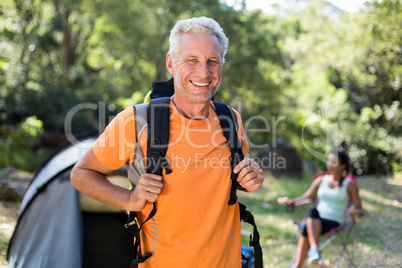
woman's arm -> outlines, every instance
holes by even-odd
[[[286,196],[284,197],[280,197],[277,199],[277,203],[281,205],[289,205],[297,203],[299,204],[306,203],[310,202],[312,198],[316,197],[318,189],[322,180],[322,177],[317,177],[319,178],[314,179],[312,183],[306,192],[300,197],[292,199],[290,199]]]
[[[361,217],[364,215],[364,211],[363,211],[360,197],[358,192],[358,188],[356,184],[354,183],[349,183],[347,189],[348,194],[352,200],[353,206],[348,209],[347,212],[350,215],[355,215]]]

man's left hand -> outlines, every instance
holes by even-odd
[[[245,158],[235,167],[233,171],[238,174],[237,182],[238,181],[240,185],[240,186],[244,188],[246,191],[251,192],[257,191],[260,187],[263,182],[264,178],[263,176],[263,172],[259,164],[254,161],[256,160],[248,158]]]

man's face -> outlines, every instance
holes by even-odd
[[[180,40],[180,49],[174,61],[168,53],[166,65],[168,70],[174,77],[175,95],[179,98],[188,100],[194,103],[201,103],[208,102],[214,95],[220,85],[222,66],[222,57],[220,44],[216,36],[203,33],[187,33],[182,36]]]

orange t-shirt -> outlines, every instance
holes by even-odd
[[[241,256],[240,217],[238,204],[234,205],[228,205],[231,183],[230,176],[232,168],[229,159],[231,154],[211,101],[209,116],[204,120],[193,120],[183,117],[171,101],[170,106],[170,122],[169,145],[166,156],[172,170],[169,175],[163,174],[163,188],[156,202],[157,211],[154,217],[143,226],[142,239],[142,252],[152,252],[153,256],[139,267],[175,267],[196,268],[224,267],[237,268],[241,267]],[[112,169],[118,169],[127,162],[132,162],[134,157],[135,129],[133,108],[128,108],[119,114],[108,126],[93,147],[94,153],[102,164]],[[238,135],[242,142],[242,148],[245,155],[248,151],[248,146],[246,142],[242,123],[239,114],[235,112],[239,126]],[[146,156],[146,149],[147,131],[145,126],[138,136],[142,153]],[[147,218],[153,206],[149,203],[137,216],[140,223]]]

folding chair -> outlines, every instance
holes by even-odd
[[[342,261],[343,257],[348,261],[350,267],[356,267],[353,262],[351,255],[347,248],[347,246],[350,241],[350,236],[353,229],[356,223],[356,221],[354,217],[346,213],[345,214],[344,219],[340,226],[333,229],[326,233],[321,236],[318,249],[322,252],[324,248],[331,244],[331,243],[337,236],[341,241],[341,249],[335,267],[339,268]],[[316,198],[314,199],[304,199],[293,203],[286,206],[286,211],[291,214],[293,223],[297,225],[300,232],[305,225],[305,223],[307,218],[305,217],[298,221],[295,220],[295,208],[311,203],[316,204],[317,202]],[[347,175],[345,179],[349,180],[352,184],[353,183],[357,184],[357,179],[350,175]],[[315,176],[313,180],[321,176],[327,175],[331,173],[320,173]],[[297,249],[292,259],[291,265],[294,263],[297,255]],[[352,203],[348,206],[351,207]]]

